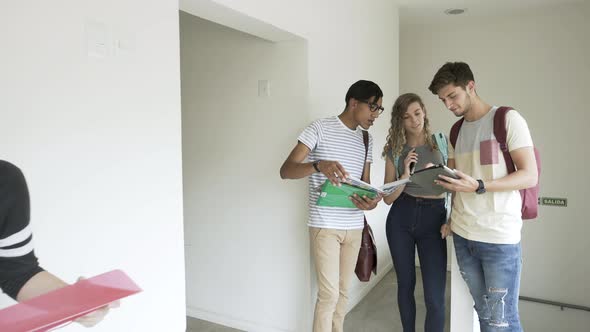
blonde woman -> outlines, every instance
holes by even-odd
[[[446,222],[445,194],[435,193],[410,182],[382,199],[391,206],[386,223],[386,234],[397,277],[399,310],[404,332],[415,332],[416,307],[414,293],[416,280],[415,257],[416,247],[419,257],[424,289],[424,298],[427,311],[424,332],[440,332],[444,331],[445,313],[445,295],[447,255],[445,239],[449,232]],[[409,178],[414,168],[418,170],[433,164],[443,164],[447,152],[441,153],[429,128],[429,123],[424,105],[420,97],[412,92],[398,97],[392,109],[389,133],[383,154],[386,159],[385,184],[399,179]]]

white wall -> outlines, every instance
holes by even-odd
[[[401,26],[400,55],[400,92],[415,92],[423,96],[433,124],[436,129],[448,131],[455,119],[427,88],[437,69],[447,61],[464,61],[470,64],[474,72],[479,94],[487,102],[498,105],[510,105],[520,110],[529,123],[535,143],[540,150],[542,159],[541,196],[568,197],[568,208],[561,208],[541,206],[538,221],[525,222],[522,241],[524,262],[521,286],[521,295],[590,306],[590,297],[585,285],[590,269],[590,261],[584,258],[590,247],[586,234],[590,231],[585,215],[584,204],[587,194],[588,180],[579,177],[590,160],[587,154],[587,124],[590,118],[586,111],[587,101],[584,90],[590,73],[590,42],[587,36],[590,26],[586,19],[590,13],[590,5],[586,3],[498,17],[485,21],[458,17],[456,24],[434,22],[429,25],[424,23]],[[587,313],[579,311],[560,312],[558,308],[541,308],[537,305],[520,301],[524,329],[535,331],[562,331],[567,320],[567,331],[584,331],[590,322]]]
[[[278,43],[272,43],[181,12],[181,36],[184,176],[187,282],[187,303],[189,315],[248,331],[304,331],[307,314],[305,304],[309,302],[309,258],[304,249],[308,239],[306,226],[306,188],[304,182],[284,183],[279,177],[278,170],[286,151],[295,145],[294,137],[307,121],[307,79],[305,42],[301,40]],[[258,79],[271,81],[270,97],[258,97]]]
[[[369,79],[378,83],[385,92],[384,105],[389,110],[398,92],[398,25],[397,10],[394,3],[384,0],[342,2],[333,0],[317,2],[305,1],[273,1],[259,0],[237,1],[218,0],[217,3],[282,30],[306,38],[307,48],[302,57],[306,57],[308,90],[299,97],[309,98],[308,104],[299,110],[297,116],[286,121],[265,117],[267,131],[276,128],[270,141],[277,142],[276,153],[265,158],[273,158],[271,167],[267,168],[266,162],[260,162],[254,174],[265,175],[261,179],[275,195],[272,206],[256,201],[249,202],[257,207],[252,210],[265,212],[254,215],[245,208],[246,203],[238,201],[238,209],[220,214],[219,209],[214,210],[217,215],[201,211],[194,212],[211,219],[209,229],[223,227],[214,223],[238,223],[233,218],[236,213],[245,217],[241,223],[266,225],[271,212],[277,207],[286,207],[279,230],[279,235],[289,228],[301,241],[285,243],[285,239],[277,239],[273,257],[278,263],[290,257],[303,264],[292,268],[304,279],[298,280],[287,279],[282,284],[290,286],[316,282],[309,266],[309,243],[307,233],[306,180],[292,181],[278,181],[278,169],[296,142],[297,134],[313,119],[340,114],[344,107],[344,97],[348,87],[358,79]],[[256,291],[262,295],[268,289],[257,283],[243,284],[234,288],[241,297],[235,304],[231,304],[233,316],[224,315],[231,310],[217,308],[208,314],[201,309],[198,314],[191,309],[189,300],[189,310],[199,317],[220,322],[229,321],[248,327],[250,331],[274,330],[293,330],[292,304],[284,301],[274,305],[275,317],[263,321],[262,311],[253,309],[244,298]],[[384,230],[387,207],[381,206],[367,215],[377,237],[379,256],[379,275],[368,284],[354,283],[350,307],[357,303],[391,267],[391,260],[387,247]],[[384,114],[371,131],[375,139],[374,155],[376,161],[372,171],[374,183],[383,183],[384,161],[379,158],[388,127],[389,115]],[[249,71],[261,70],[255,57],[247,57],[251,68],[242,69],[247,77],[253,76],[246,88],[242,87],[231,94],[253,99],[256,91],[255,81],[260,78]],[[252,263],[240,262],[232,271],[243,274],[250,280],[276,274],[283,275],[282,268],[269,268],[256,274]],[[308,301],[293,304],[304,311],[300,315],[309,321],[313,307],[315,285],[308,286],[294,291],[307,293],[296,299]],[[244,234],[261,235],[242,226],[236,230],[226,227],[223,234],[234,241]],[[252,253],[268,249],[268,244],[252,245],[241,257],[251,257]],[[220,80],[242,79],[241,75],[224,68]],[[222,46],[209,37],[207,47],[222,48],[237,54],[233,46]],[[183,92],[186,91],[184,81],[193,79],[183,65]],[[187,207],[200,196],[185,193]],[[200,14],[197,6],[190,6],[184,1],[186,9],[196,15]],[[225,116],[222,122],[206,127],[219,129],[231,117]],[[217,275],[202,276],[202,288],[206,287],[205,280],[217,279]],[[223,251],[223,257],[233,262],[235,253]],[[238,39],[223,35],[234,43],[241,46],[244,37]],[[251,107],[240,100],[240,111],[244,113]],[[187,229],[187,242],[202,238],[189,239],[196,231]],[[185,149],[198,149],[209,152],[205,147],[189,147],[185,144]],[[250,39],[249,46],[238,50],[249,50],[255,42]],[[288,290],[281,293],[289,299],[293,299]],[[217,288],[226,285],[222,282],[214,282]],[[188,282],[188,293],[191,298],[191,281]],[[200,53],[211,61],[213,55]],[[239,154],[237,158],[246,158],[245,151]],[[253,319],[247,323],[244,319],[249,314]],[[231,165],[215,166],[225,170]],[[193,262],[187,261],[187,265],[191,270]],[[271,288],[282,283],[271,282]],[[278,323],[270,327],[268,320]],[[231,55],[221,54],[222,60]],[[185,150],[185,161],[190,153]],[[295,331],[306,331],[310,327],[304,328]],[[243,160],[242,165],[252,167]],[[190,176],[185,168],[186,180]],[[185,129],[185,140],[189,134]],[[221,93],[223,99],[229,98]],[[284,255],[289,251],[292,256]],[[229,23],[220,19],[220,23]]]
[[[92,276],[114,268],[124,269],[145,291],[123,301],[121,308],[112,311],[104,322],[92,331],[183,331],[185,327],[185,300],[183,246],[181,136],[178,7],[175,1],[58,1],[3,1],[0,6],[0,39],[3,43],[0,59],[0,133],[0,157],[21,166],[29,183],[32,202],[32,222],[37,253],[43,266],[69,282],[75,281],[79,275]],[[107,56],[103,58],[87,57],[85,30],[89,21],[104,25],[107,38]],[[86,331],[73,323],[63,331]],[[0,306],[12,304],[7,297],[1,297]],[[116,40],[122,41],[120,49],[113,47]]]

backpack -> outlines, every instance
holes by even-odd
[[[515,172],[515,166],[509,152],[507,141],[506,114],[514,108],[503,106],[497,109],[494,117],[493,132],[505,159],[508,174]],[[538,178],[537,184],[533,187],[520,190],[522,201],[521,211],[523,220],[535,219],[538,215],[539,180]],[[458,138],[459,132],[465,118],[461,118],[452,127],[449,139],[454,148]],[[541,161],[539,152],[535,146],[534,151],[539,179],[541,172]]]

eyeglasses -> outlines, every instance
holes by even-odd
[[[374,103],[367,101],[359,100],[359,102],[364,103],[365,103],[368,105],[371,112],[377,112],[378,110],[378,114],[380,114],[384,111],[384,107],[381,106],[375,103]]]

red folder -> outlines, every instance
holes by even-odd
[[[115,270],[87,279],[81,280],[72,285],[67,286],[0,310],[0,332],[39,332],[46,331],[78,318],[119,299],[141,292],[140,288],[121,270]]]

